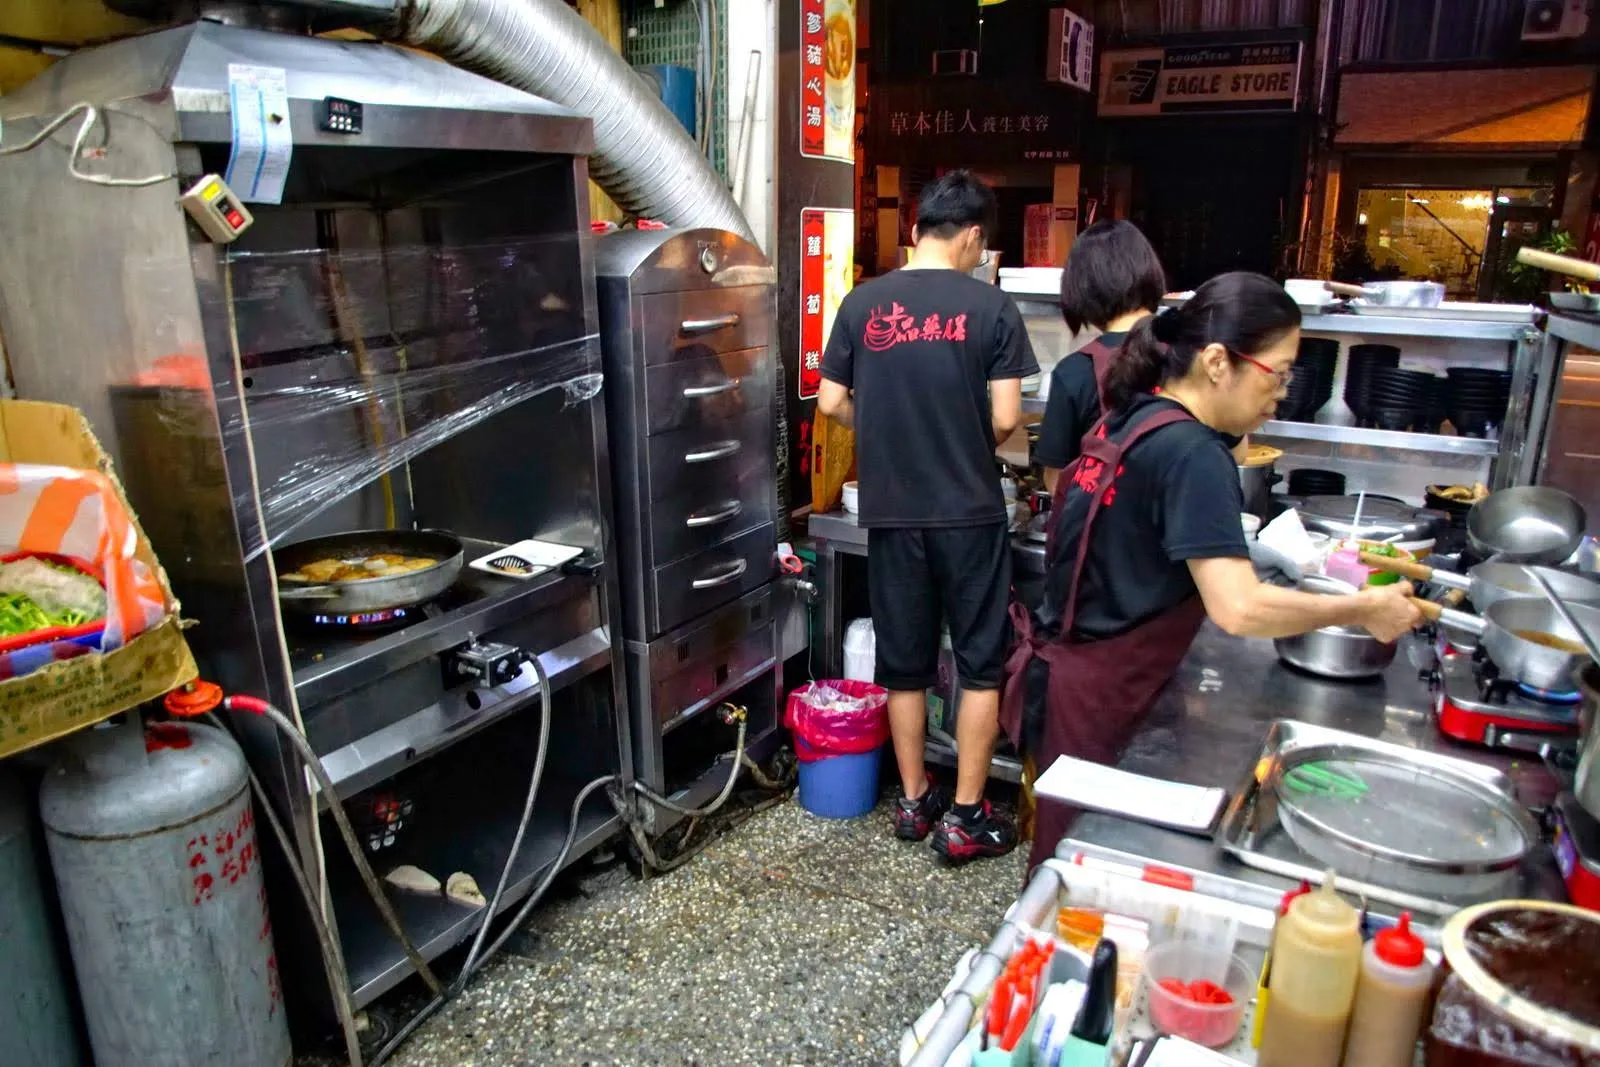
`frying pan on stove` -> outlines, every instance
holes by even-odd
[[[1584,535],[1587,519],[1583,507],[1568,494],[1550,486],[1521,486],[1497,491],[1473,505],[1467,516],[1467,532],[1473,550],[1496,561],[1535,563],[1549,565],[1562,563],[1576,551]]]
[[[441,531],[406,531],[387,530],[349,532],[297,542],[274,550],[274,564],[279,577],[279,600],[281,608],[303,614],[332,615],[356,615],[415,606],[439,596],[455,582],[464,564],[464,547],[457,537]],[[433,566],[399,575],[314,584],[286,581],[281,577],[318,560],[363,558],[383,553],[436,560]]]
[[[1504,677],[1540,690],[1565,691],[1574,688],[1576,671],[1590,660],[1582,645],[1582,635],[1566,621],[1561,612],[1546,600],[1523,598],[1503,599],[1478,616],[1442,607],[1430,601],[1411,598],[1426,618],[1479,635],[1481,647]],[[1600,633],[1600,607],[1574,604],[1568,608],[1583,626]]]

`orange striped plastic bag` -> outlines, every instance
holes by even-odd
[[[96,578],[107,592],[107,614],[102,627],[76,637],[42,641],[0,654],[0,678],[16,677],[54,662],[91,651],[110,652],[160,622],[167,610],[163,591],[152,569],[137,557],[138,531],[113,482],[97,471],[45,465],[0,463],[0,554],[9,559],[21,555],[41,555],[69,562]]]

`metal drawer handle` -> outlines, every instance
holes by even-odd
[[[697,579],[691,583],[691,588],[695,590],[701,590],[713,588],[730,583],[743,575],[748,568],[748,561],[740,558],[716,576]]]
[[[718,510],[710,514],[692,514],[686,518],[685,525],[690,528],[697,528],[714,525],[736,517],[742,512],[742,503],[736,500],[728,502]]]
[[[717,444],[707,450],[687,453],[682,457],[685,463],[695,464],[711,461],[735,454],[741,450],[743,444],[738,440],[728,440]]]
[[[734,391],[740,387],[741,383],[740,379],[730,379],[718,384],[683,388],[681,395],[685,398],[695,399],[718,395]]]
[[[729,313],[715,318],[705,319],[685,320],[680,325],[680,335],[685,336],[695,336],[718,331],[736,326],[741,322],[741,316],[737,313]]]

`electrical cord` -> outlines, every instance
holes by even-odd
[[[338,939],[334,937],[318,904],[317,897],[289,835],[259,777],[246,761],[246,769],[254,795],[284,855],[306,908],[320,946],[323,964],[343,1038],[350,1067],[363,1067],[359,1033],[353,1011],[347,971]],[[213,713],[207,712],[204,717],[208,723],[225,733],[229,733],[226,727]]]
[[[367,861],[320,758],[288,717],[270,703],[247,695],[229,696],[222,703],[230,710],[258,714],[287,736],[326,797],[336,825],[375,906],[433,996],[374,1056],[366,1067],[379,1067],[437,1011],[464,990],[470,978],[501,950],[512,935],[521,928],[564,867],[577,838],[583,806],[596,791],[618,783],[618,775],[606,775],[589,782],[575,795],[563,844],[541,880],[488,948],[483,948],[489,926],[509,884],[511,872],[532,817],[546,761],[551,718],[549,682],[540,662],[533,660],[541,701],[541,730],[539,748],[522,817],[502,873],[461,971],[448,987],[440,983],[405,932],[387,896]],[[339,945],[317,903],[317,898],[288,834],[259,778],[249,769],[252,788],[283,851],[309,913],[317,937],[351,1067],[362,1067],[359,1036],[351,1005],[346,966]],[[635,791],[651,803],[697,820],[716,813],[728,800],[742,768],[749,768],[770,783],[746,753],[747,709],[725,703],[722,718],[739,726],[727,778],[718,796],[707,807],[692,809],[678,804],[635,782]],[[677,868],[699,853],[697,849],[663,862],[652,849],[640,823],[615,790],[607,797],[650,865],[663,874]]]
[[[340,832],[354,865],[385,925],[401,946],[408,959],[431,992],[436,995],[444,991],[444,987],[405,931],[391,902],[365,857],[358,838],[319,756],[293,722],[272,704],[250,695],[231,695],[223,703],[229,710],[253,713],[264,717],[289,739],[303,762],[316,780],[319,791],[328,801],[328,810]]]
[[[141,178],[119,178],[88,173],[79,169],[78,163],[82,159],[89,133],[100,120],[100,110],[86,102],[79,102],[48,122],[30,138],[18,145],[0,149],[0,156],[18,155],[36,149],[79,114],[85,115],[72,142],[67,169],[73,178],[90,183],[107,187],[134,188],[153,186],[174,179],[174,175],[163,174]]]
[[[541,709],[540,734],[535,762],[521,818],[495,890],[484,912],[483,918],[460,973],[448,992],[453,996],[460,993],[474,968],[488,932],[493,916],[497,913],[534,812],[536,800],[545,769],[551,725],[551,697],[548,677],[536,654],[529,657],[537,679]]]

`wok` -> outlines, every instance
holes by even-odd
[[[414,606],[437,597],[454,583],[465,561],[461,540],[442,531],[359,531],[311,539],[278,548],[272,553],[277,574],[286,575],[309,563],[326,559],[351,559],[380,554],[393,554],[437,560],[432,567],[392,576],[314,584],[280,581],[278,594],[281,607],[303,614],[332,615],[356,615]]]
[[[1570,625],[1553,605],[1543,599],[1515,598],[1500,601],[1478,616],[1442,607],[1430,601],[1411,598],[1424,616],[1448,626],[1480,635],[1480,645],[1505,678],[1542,690],[1566,691],[1574,687],[1575,672],[1590,660],[1582,648],[1582,635]],[[1572,605],[1569,609],[1583,626],[1593,629],[1600,627],[1600,606]],[[1577,651],[1549,646],[1520,635],[1528,633],[1546,634],[1571,643]]]
[[[1535,572],[1546,579],[1559,596],[1568,602],[1600,604],[1600,583],[1556,569],[1495,561],[1480,563],[1472,567],[1463,575],[1436,569],[1416,562],[1364,552],[1359,555],[1363,565],[1412,580],[1429,582],[1464,592],[1478,611],[1482,612],[1501,600],[1523,597],[1539,597],[1543,595],[1529,572]]]
[[[1445,288],[1441,283],[1414,281],[1394,281],[1372,282],[1361,285],[1353,285],[1331,281],[1324,284],[1327,290],[1342,297],[1363,299],[1374,306],[1428,308],[1438,307],[1444,300]]]
[[[1470,544],[1475,551],[1500,561],[1548,564],[1560,564],[1574,553],[1582,539],[1587,521],[1584,509],[1568,494],[1550,487],[1523,486],[1495,492],[1472,507],[1467,516],[1467,530]]]

